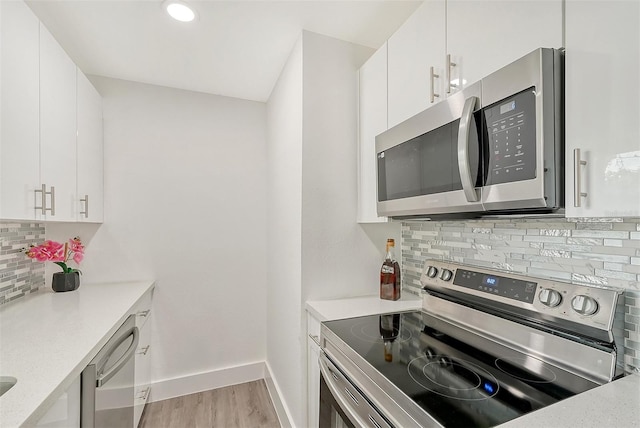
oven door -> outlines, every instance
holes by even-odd
[[[377,211],[380,216],[393,216],[397,217],[435,214],[483,212],[481,190],[484,183],[486,148],[484,148],[481,116],[481,85],[479,81],[376,137],[377,187]]]
[[[353,428],[357,427],[388,428],[393,427],[362,394],[358,388],[345,376],[325,354],[321,352],[319,362],[321,375],[320,382],[320,395],[319,428]]]

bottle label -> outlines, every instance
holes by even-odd
[[[395,270],[393,266],[383,265],[381,269],[381,273],[386,274],[392,274],[396,271]]]

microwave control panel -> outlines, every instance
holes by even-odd
[[[487,130],[486,134],[489,158],[488,163],[487,185],[513,182],[536,178],[536,138],[535,95],[534,88],[526,90],[483,109],[483,115]]]

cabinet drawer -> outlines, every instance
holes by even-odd
[[[315,318],[311,314],[307,313],[307,331],[308,337],[312,338],[315,342],[319,342],[320,330],[320,325],[321,327],[320,321]]]
[[[145,325],[150,317],[151,317],[152,305],[153,289],[151,291],[145,294],[140,301],[133,310],[132,313],[136,315],[136,326],[141,330]]]

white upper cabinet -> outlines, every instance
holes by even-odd
[[[46,28],[41,23],[40,28],[40,162],[41,182],[51,194],[47,194],[45,200],[47,206],[46,219],[57,221],[76,221],[76,213],[76,66]]]
[[[101,96],[82,72],[77,68],[77,211],[78,221],[87,222],[103,222],[103,133],[102,100]]]
[[[562,48],[562,0],[426,0],[388,40],[388,128],[392,127],[434,104],[468,84],[472,83],[540,47]]]
[[[9,219],[40,219],[36,215],[34,190],[40,187],[39,164],[39,20],[23,2],[1,1],[0,44],[1,64],[0,101],[1,105],[0,170],[1,174],[0,185],[0,218]]]
[[[387,221],[386,217],[378,217],[376,205],[377,195],[376,179],[375,136],[387,130],[387,45],[385,44],[369,58],[359,71],[359,134],[358,157],[358,198],[357,221],[361,223],[383,222]]]
[[[81,221],[99,222],[103,221],[103,138],[101,97],[46,28],[23,1],[0,1],[0,108],[0,218],[10,220],[60,221],[70,222]],[[84,215],[89,199],[88,217]]]
[[[426,0],[388,40],[388,128],[392,127],[427,108],[434,103],[444,98],[445,32],[445,0]]]
[[[451,56],[450,80],[452,93],[459,88],[477,81],[489,74],[540,47],[558,48],[562,47],[562,0],[447,0],[447,12],[446,44],[447,54]]]
[[[565,57],[566,77],[566,213],[568,217],[640,217],[640,3],[636,1],[582,1],[572,0],[566,2],[566,53]],[[587,194],[574,200],[577,192]],[[581,159],[574,159],[578,149]]]

